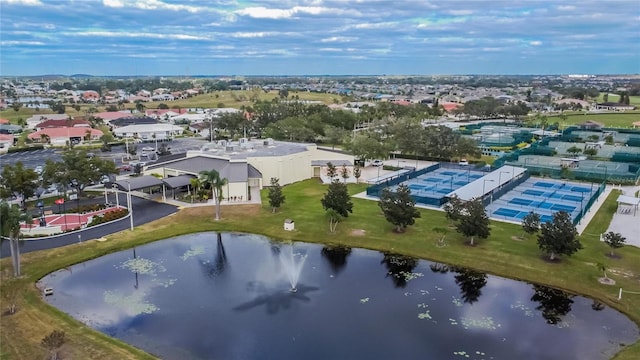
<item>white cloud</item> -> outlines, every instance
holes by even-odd
[[[355,11],[315,6],[296,6],[286,9],[278,9],[268,8],[260,6],[261,7],[248,7],[234,12],[238,15],[264,19],[287,19],[300,14],[317,15],[321,15],[344,16],[344,15],[357,16],[361,15],[359,12]]]
[[[14,4],[16,5],[35,6],[40,6],[45,5],[39,0],[2,0],[0,3]]]
[[[80,32],[65,33],[65,35],[73,36],[94,37],[106,37],[139,38],[171,39],[180,40],[211,40],[211,37],[182,34],[176,34],[168,33],[170,34],[154,33],[132,32],[97,31],[84,31]]]
[[[536,40],[532,41],[531,42],[530,40],[529,45],[534,46],[541,46],[543,44],[542,41]]]
[[[557,10],[562,11],[572,11],[576,9],[576,7],[572,5],[560,5],[556,7]]]
[[[45,45],[45,43],[38,41],[22,41],[17,40],[13,41],[0,41],[0,45],[5,46],[14,46],[18,45],[18,46],[22,45],[33,46],[38,46]]]
[[[471,15],[475,12],[472,10],[464,10],[460,9],[462,10],[451,10],[447,12],[450,14],[456,16],[466,16]]]
[[[103,0],[103,5],[108,7],[117,8],[121,8],[125,6],[125,4],[123,0]]]
[[[325,38],[321,39],[320,42],[325,43],[342,43],[355,41],[359,38],[356,37],[340,36],[332,36],[334,37]]]
[[[131,7],[146,10],[161,10],[182,11],[186,11],[192,13],[197,13],[203,11],[209,11],[212,9],[204,7],[180,4],[174,4],[168,3],[158,0],[103,0],[103,5],[107,7],[118,8]]]
[[[237,38],[260,38],[268,36],[273,36],[279,34],[275,32],[236,32],[234,33],[229,34],[229,36]]]

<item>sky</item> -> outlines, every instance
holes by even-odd
[[[192,76],[197,75],[438,75],[471,74],[501,75],[560,74],[640,74],[640,0],[520,0],[466,1],[444,0],[64,0],[0,0],[0,76],[59,74],[87,74],[99,76],[160,75]]]

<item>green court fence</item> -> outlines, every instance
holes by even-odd
[[[588,201],[586,205],[584,205],[580,212],[573,221],[574,225],[577,225],[590,210],[592,206],[601,194],[605,191],[606,183],[602,182],[599,186],[595,193],[591,195],[591,197]]]

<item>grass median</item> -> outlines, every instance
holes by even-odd
[[[239,205],[222,207],[222,221],[213,221],[214,207],[185,208],[173,215],[137,228],[108,236],[106,241],[92,241],[23,255],[23,276],[18,279],[10,279],[11,267],[9,259],[4,259],[0,262],[2,278],[2,310],[7,309],[9,297],[16,297],[17,313],[0,317],[1,359],[20,359],[43,358],[47,351],[39,346],[41,339],[55,329],[65,331],[69,339],[60,352],[63,357],[69,359],[145,359],[154,357],[93,330],[43,302],[34,284],[39,279],[50,272],[109,253],[157,240],[199,231],[239,231],[266,235],[274,239],[345,245],[399,253],[435,261],[470,267],[493,274],[557,287],[597,299],[625,313],[636,323],[640,323],[640,295],[625,295],[617,301],[618,287],[640,292],[640,249],[628,246],[618,250],[621,259],[610,259],[605,255],[610,249],[599,241],[599,234],[606,230],[616,207],[616,191],[610,195],[581,238],[584,249],[559,263],[551,264],[542,260],[534,236],[521,241],[512,238],[523,234],[519,225],[496,222],[491,223],[492,235],[474,247],[467,246],[464,239],[451,228],[446,236],[446,246],[438,247],[440,235],[432,230],[447,223],[443,212],[421,209],[422,217],[404,234],[393,233],[393,226],[384,219],[375,201],[354,198],[354,212],[344,222],[340,223],[335,234],[331,234],[320,201],[327,188],[313,179],[283,187],[286,202],[279,212],[272,214],[263,191],[263,205]],[[609,268],[609,276],[618,282],[615,287],[600,284],[597,280],[602,274],[596,263],[605,263]],[[623,349],[617,359],[640,359],[640,342]],[[285,218],[295,219],[296,231],[290,232],[282,230]],[[365,185],[348,185],[351,193],[364,191]]]

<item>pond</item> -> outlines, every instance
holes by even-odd
[[[39,288],[52,287],[55,294],[45,297],[49,303],[91,327],[165,359],[387,359],[410,358],[433,359],[605,359],[639,338],[638,327],[623,315],[593,300],[545,287],[487,275],[476,271],[362,249],[332,248],[314,244],[275,242],[259,235],[209,232],[172,238],[105,256],[52,273],[39,282]]]

